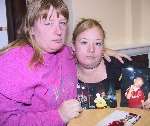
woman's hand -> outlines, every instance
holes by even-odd
[[[143,104],[143,108],[145,109],[149,109],[150,111],[150,93],[149,91],[148,98]]]
[[[125,58],[129,60],[130,62],[132,60],[128,55],[121,53],[117,51],[111,49],[105,48],[104,51],[104,58],[109,62],[111,62],[110,56],[112,56],[119,60],[121,63],[125,63],[124,62],[122,58]]]
[[[76,99],[72,99],[70,100],[64,101],[60,107],[59,110],[60,115],[63,121],[66,123],[71,119],[76,117],[79,116],[79,115],[82,110],[81,106],[79,102],[80,101],[74,100]]]

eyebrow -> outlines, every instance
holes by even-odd
[[[64,21],[67,22],[67,19],[63,18],[65,19],[60,19],[60,21]]]
[[[82,38],[78,40],[83,40],[81,39],[86,40],[90,40],[86,38]],[[98,40],[103,41],[103,39],[95,39]]]

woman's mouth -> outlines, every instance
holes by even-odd
[[[62,39],[56,39],[51,41],[54,41],[52,42],[58,43],[62,43],[63,42]]]

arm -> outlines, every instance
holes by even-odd
[[[129,99],[130,99],[133,94],[134,89],[133,91],[133,85],[130,85],[132,86],[128,88],[125,94],[126,98]]]
[[[17,101],[13,101],[5,97],[1,96],[0,97],[1,98],[0,101],[1,102],[0,105],[1,108],[0,113],[0,125],[3,126],[29,126],[33,125],[40,126],[45,123],[45,125],[43,126],[53,125],[53,124],[57,126],[58,125],[63,125],[64,123],[60,117],[58,112],[59,111],[54,109],[49,110],[45,109],[46,110],[36,110],[30,109],[35,105],[31,104],[29,107],[26,103],[26,106],[25,103],[18,103]],[[2,100],[3,98],[3,102]]]
[[[114,50],[108,48],[104,48],[104,58],[109,62],[111,62],[110,56],[114,57],[120,61],[121,63],[125,63],[124,62],[122,58],[125,58],[129,60],[130,61],[132,61],[132,59],[127,55]],[[72,48],[73,51],[75,51],[75,49],[72,42],[68,42],[67,44],[66,42],[66,46],[67,46],[71,48]]]
[[[41,79],[36,78],[40,78],[41,74],[38,73],[38,70],[34,71],[30,69],[28,69],[28,63],[29,59],[25,56],[19,52],[16,51],[9,53],[6,55],[0,56],[0,67],[2,68],[0,72],[0,125],[7,126],[14,126],[18,125],[19,126],[25,125],[29,126],[33,125],[40,126],[42,125],[47,126],[53,125],[60,126],[64,125],[64,123],[69,121],[70,119],[75,117],[78,116],[80,110],[80,106],[76,100],[68,100],[75,97],[76,85],[72,85],[68,82],[73,82],[71,77],[68,81],[68,75],[65,80],[64,76],[63,74],[65,91],[66,91],[67,87],[68,87],[67,93],[64,92],[64,93],[61,100],[56,101],[55,96],[54,98],[55,92],[52,90],[48,90],[44,85],[40,85]],[[55,76],[59,74],[61,72],[57,71],[54,71],[56,72]],[[54,86],[48,85],[49,88],[52,88]],[[22,60],[24,59],[21,59],[26,57],[28,59]],[[57,76],[57,79],[60,80],[59,76]],[[67,104],[62,101],[66,100]],[[72,78],[72,74],[68,74],[71,76]],[[63,73],[65,72],[60,71]],[[47,80],[50,81],[49,84],[51,80]]]
[[[121,63],[125,63],[124,62],[122,58],[125,58],[129,60],[130,62],[132,60],[128,55],[121,53],[111,49],[105,48],[104,51],[104,58],[109,62],[111,62],[110,56],[112,56],[119,60]]]

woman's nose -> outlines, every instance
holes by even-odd
[[[95,52],[95,47],[93,43],[89,45],[89,50],[88,48],[89,52]]]
[[[58,23],[55,27],[55,33],[60,36],[61,36],[62,32],[62,30],[60,26],[59,25]]]

